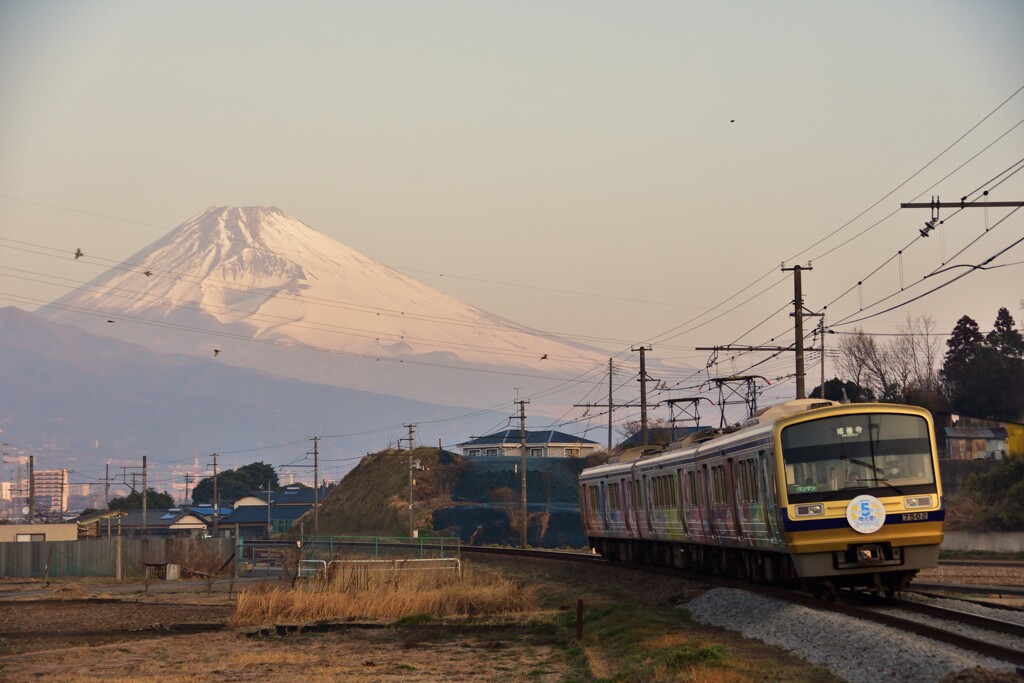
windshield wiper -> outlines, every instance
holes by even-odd
[[[856,459],[850,458],[848,461],[854,464],[864,467],[877,473],[881,473],[885,471],[884,470],[870,463]]]
[[[878,477],[871,479],[856,479],[853,481],[864,482],[880,482],[893,489],[897,494],[902,495],[903,493],[901,489],[892,484],[888,480]]]

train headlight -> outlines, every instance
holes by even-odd
[[[932,496],[916,496],[914,497],[908,497],[904,498],[904,506],[906,509],[927,508],[933,507]]]
[[[814,504],[804,504],[795,506],[795,517],[801,517],[820,516],[824,514],[824,505],[820,503]]]

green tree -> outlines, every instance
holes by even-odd
[[[1007,308],[1003,307],[998,310],[994,328],[986,337],[987,344],[1005,356],[1016,358],[1024,357],[1024,335],[1014,328],[1014,320]]]
[[[1024,413],[1024,341],[1007,309],[1000,308],[993,329],[987,336],[982,336],[976,323],[967,316],[961,318],[947,343],[948,349],[942,371],[946,392],[953,411],[976,417],[1008,421],[1019,421]]]
[[[272,490],[279,490],[279,481],[277,475],[272,466],[262,462],[254,462],[234,470],[225,470],[217,473],[217,492],[219,500],[223,502],[232,502],[254,491],[266,488],[269,481]],[[208,477],[201,480],[194,488],[192,492],[192,499],[195,504],[213,503],[214,492],[213,477]]]
[[[976,417],[1005,421],[1019,421],[1024,413],[1024,360],[1004,355],[994,348],[984,347],[979,349],[964,367],[951,402],[952,409],[956,412]]]
[[[948,348],[940,375],[946,386],[947,394],[952,397],[958,392],[959,384],[963,377],[967,365],[986,341],[980,332],[977,322],[965,315],[960,318],[946,343]]]
[[[838,378],[834,378],[825,382],[824,398],[829,400],[838,401],[844,401],[844,389],[846,399],[853,403],[874,401],[875,397],[871,390],[861,386],[852,381],[843,381]],[[810,398],[822,398],[821,386],[819,385],[810,393]]]
[[[110,500],[108,505],[108,509],[113,510],[141,510],[143,506],[142,501],[142,495],[138,492],[133,492],[124,497],[116,497]],[[168,492],[158,493],[152,488],[146,489],[146,500],[147,508],[152,509],[168,509],[175,506],[173,497]]]

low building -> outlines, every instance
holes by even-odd
[[[1000,459],[1008,453],[1008,434],[1007,429],[1000,427],[979,427],[975,428],[961,427],[945,427],[946,449],[949,459],[958,460],[993,459]]]
[[[526,456],[535,458],[554,457],[565,457],[578,458],[585,457],[600,449],[600,443],[555,430],[533,431],[526,430]],[[522,453],[522,438],[521,431],[517,429],[509,429],[477,438],[457,445],[466,456],[511,456],[520,457]]]
[[[122,535],[173,537],[202,537],[210,533],[210,526],[204,518],[187,508],[173,508],[169,509],[155,509],[147,510],[144,517],[142,510],[132,510],[122,511],[121,524],[121,531]]]
[[[267,491],[253,491],[235,502],[234,510],[220,521],[221,530],[231,529],[240,538],[247,540],[266,539],[276,534],[287,533],[298,519],[314,506],[314,488],[298,485],[289,485],[269,496],[269,506]],[[320,493],[319,500],[323,500],[328,490],[325,486]]]
[[[0,525],[0,542],[25,542],[48,541],[72,541],[78,539],[78,525],[73,524],[22,524]]]

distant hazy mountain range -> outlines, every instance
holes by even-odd
[[[524,377],[553,384],[607,363],[607,353],[530,329],[488,313],[397,272],[316,231],[278,209],[259,207],[216,207],[203,212],[97,278],[37,311],[40,316],[161,352],[196,355],[221,364],[252,368],[287,378],[392,394],[451,405],[494,404],[498,395],[511,402]]]
[[[276,465],[301,458],[313,447],[306,437],[329,437],[321,443],[324,470],[338,472],[341,463],[355,464],[355,456],[385,448],[407,434],[402,423],[422,423],[416,433],[417,443],[450,445],[486,429],[505,416],[492,413],[455,421],[445,419],[474,412],[471,408],[454,408],[381,394],[291,380],[252,370],[227,366],[216,359],[158,353],[118,340],[95,336],[73,326],[54,324],[20,308],[0,308],[0,439],[40,456],[40,467],[103,472],[105,461],[140,463],[143,453],[162,471],[151,480],[159,491],[168,486],[166,465],[190,465],[197,453],[204,467],[211,452],[222,451],[222,469],[260,460]],[[88,481],[88,476],[72,476],[71,481]]]

